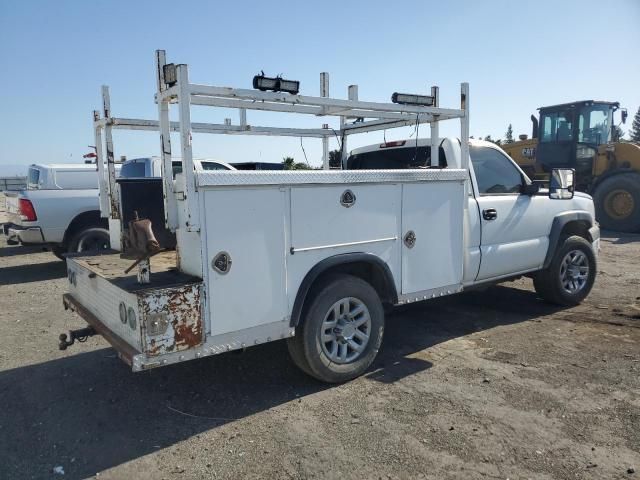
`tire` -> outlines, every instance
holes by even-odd
[[[69,243],[68,252],[70,253],[85,252],[94,252],[110,249],[110,239],[108,230],[100,227],[87,227],[74,235]]]
[[[360,278],[349,275],[340,274],[326,277],[311,292],[301,323],[297,328],[295,337],[288,339],[289,350],[293,361],[302,370],[319,380],[329,383],[341,383],[360,376],[371,364],[377,355],[383,338],[384,328],[384,310],[378,294],[370,284]]]
[[[547,268],[537,273],[533,278],[535,290],[543,299],[551,303],[564,306],[575,306],[582,302],[592,289],[595,279],[597,265],[592,246],[586,239],[578,236],[562,237],[551,262]]]
[[[51,248],[52,253],[59,259],[63,261],[66,261],[65,255],[68,251],[68,250],[65,246],[61,245],[58,245]]]
[[[595,188],[594,199],[597,219],[604,229],[622,232],[640,232],[640,173],[620,173],[604,180]]]

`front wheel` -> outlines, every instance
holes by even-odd
[[[322,381],[330,383],[338,383],[348,381],[361,375],[371,364],[376,357],[382,341],[384,330],[384,312],[382,304],[375,289],[367,282],[357,277],[342,274],[329,276],[313,289],[302,323],[296,330],[296,336],[288,339],[290,353],[295,364],[305,372]]]
[[[535,290],[545,301],[565,306],[574,306],[582,302],[592,289],[596,274],[596,258],[591,244],[584,238],[577,236],[569,236],[561,240],[550,264],[546,269],[539,272],[533,277]]]

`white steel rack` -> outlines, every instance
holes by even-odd
[[[462,82],[460,93],[460,108],[440,108],[438,87],[431,87],[432,106],[413,105],[362,101],[358,99],[357,85],[348,86],[348,99],[329,98],[329,77],[327,73],[320,73],[320,97],[294,94],[222,87],[190,83],[187,64],[167,64],[165,50],[157,50],[156,57],[157,102],[159,121],[151,120],[112,117],[108,87],[102,87],[103,112],[93,111],[97,151],[97,162],[101,180],[101,208],[103,215],[116,219],[120,217],[119,210],[112,136],[112,129],[160,131],[160,145],[165,206],[166,225],[172,232],[182,226],[188,231],[200,231],[200,213],[195,192],[198,187],[192,152],[192,132],[221,134],[308,137],[321,139],[323,144],[323,167],[328,170],[328,142],[331,137],[340,137],[343,166],[348,153],[347,140],[349,135],[426,123],[430,123],[432,167],[438,165],[439,121],[459,118],[462,160],[461,168],[468,169],[469,107],[469,85]],[[320,117],[340,117],[340,126],[338,130],[328,128],[326,124],[319,128],[290,128],[250,125],[247,120],[247,110],[255,110],[312,115]],[[184,225],[178,225],[177,202],[172,173],[172,159],[171,132],[180,132],[180,152],[185,181],[184,197],[186,216]],[[191,122],[191,105],[238,109],[239,121],[234,125],[229,119],[223,124]],[[178,104],[179,119],[176,123],[169,120],[170,104]],[[102,150],[103,140],[106,152],[108,180],[104,180],[104,154]],[[169,83],[165,77],[168,66],[175,74],[175,79]]]

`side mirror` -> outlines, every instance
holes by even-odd
[[[621,109],[621,115],[622,123],[625,124],[628,116],[628,113],[626,108],[622,108],[624,109]]]
[[[567,168],[553,168],[551,174],[549,188],[549,198],[554,199],[573,199],[574,194],[575,170]]]

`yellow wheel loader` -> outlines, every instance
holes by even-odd
[[[531,140],[522,134],[518,142],[500,145],[533,179],[546,180],[552,168],[565,167],[575,168],[577,180],[576,189],[593,195],[597,219],[603,228],[623,232],[640,232],[640,144],[620,141],[617,128],[614,124],[614,113],[620,109],[622,123],[626,122],[627,112],[616,102],[586,100],[540,108],[539,120],[532,114],[533,130]]]

